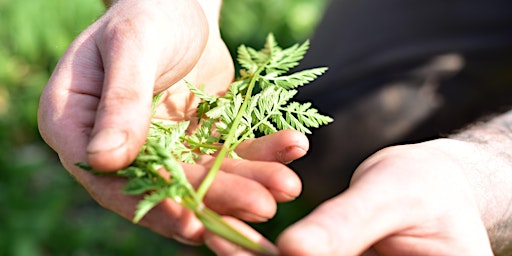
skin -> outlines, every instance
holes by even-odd
[[[120,0],[76,39],[62,57],[41,97],[39,121],[41,135],[58,154],[65,166],[102,206],[131,220],[138,198],[123,196],[118,191],[125,181],[114,178],[96,177],[75,167],[74,162],[87,161],[96,169],[111,171],[124,167],[134,158],[143,142],[149,125],[152,94],[165,91],[165,100],[158,110],[158,117],[179,121],[191,119],[194,102],[180,80],[185,79],[195,84],[206,84],[210,93],[222,93],[233,76],[232,62],[218,32],[217,21],[220,1],[194,1]],[[356,170],[349,189],[321,205],[308,216],[283,232],[274,248],[284,255],[490,255],[510,255],[512,184],[512,162],[509,154],[512,117],[510,111],[449,138],[387,148],[379,151],[364,162]],[[245,233],[269,247],[273,246],[242,221],[264,221],[275,214],[276,202],[291,200],[301,192],[300,182],[295,174],[283,164],[303,156],[308,148],[307,138],[293,131],[285,131],[240,145],[238,154],[246,159],[226,161],[205,200],[212,209],[226,215],[226,219]],[[220,255],[252,255],[206,231],[190,212],[167,200],[150,212],[141,224],[161,234],[186,243],[205,243]],[[212,161],[206,157],[200,165],[184,166],[191,181],[197,185]],[[244,193],[223,193],[227,185]]]
[[[207,84],[206,90],[211,93],[223,93],[233,78],[233,65],[230,55],[220,37],[217,24],[220,1],[197,1],[121,0],[112,6],[103,16],[77,37],[61,58],[41,96],[38,117],[40,133],[45,140],[58,154],[64,166],[87,190],[98,203],[126,218],[132,219],[135,207],[140,198],[123,195],[118,191],[126,181],[113,177],[97,177],[74,166],[76,162],[86,161],[97,170],[112,171],[125,167],[134,159],[145,139],[150,122],[152,96],[156,93],[165,92],[164,100],[157,110],[157,117],[178,121],[190,120],[194,112],[195,101],[184,84],[183,79],[197,85]],[[301,192],[301,183],[296,174],[282,163],[291,161],[304,155],[308,148],[307,138],[297,132],[286,131],[258,140],[247,141],[237,152],[246,159],[225,161],[217,178],[205,198],[205,204],[217,212],[247,221],[264,222],[275,214],[277,202],[292,200]],[[140,223],[156,232],[189,244],[202,244],[204,228],[192,213],[168,199],[149,213]],[[190,182],[197,186],[203,178],[212,160],[205,157],[199,165],[184,165]],[[225,193],[225,186],[244,193]],[[218,66],[209,64],[218,61]],[[271,148],[261,152],[261,148]]]
[[[509,153],[512,116],[511,110],[491,120],[474,126],[447,139],[440,139],[414,144],[390,147],[379,151],[363,162],[356,170],[348,190],[325,202],[306,217],[284,231],[278,239],[277,245],[282,255],[510,255],[512,247],[510,242],[512,217],[512,167]],[[209,233],[206,237],[207,244],[221,255],[253,255]]]
[[[301,239],[308,232],[319,239],[324,238],[322,243],[326,246],[321,249],[319,255],[358,255],[371,248],[368,254],[387,255],[492,255],[490,244],[475,201],[458,161],[453,161],[450,148],[465,147],[451,142],[439,140],[422,144],[401,146],[382,150],[362,163],[356,171],[349,190],[325,203],[300,223],[286,231],[280,238],[279,243],[285,255],[310,255],[311,251],[306,245],[296,248],[291,246],[291,241]],[[319,241],[312,240],[310,246]]]

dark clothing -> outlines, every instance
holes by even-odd
[[[319,110],[334,117],[334,123],[315,131],[311,138],[311,148],[307,157],[294,163],[294,167],[303,178],[305,195],[314,195],[315,201],[333,196],[346,188],[352,173],[360,162],[377,150],[389,145],[414,142],[434,138],[454,131],[484,115],[506,110],[512,106],[512,0],[440,0],[418,1],[394,0],[333,0],[330,5],[311,42],[311,48],[303,63],[302,68],[329,66],[329,71],[314,83],[301,89],[299,98],[312,101]]]

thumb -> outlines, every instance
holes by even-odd
[[[99,46],[105,71],[103,86],[96,111],[96,115],[90,141],[87,148],[87,159],[89,164],[97,170],[112,171],[125,167],[135,158],[146,137],[151,116],[151,106],[156,73],[156,65],[151,63],[157,63],[152,52],[147,50],[134,40],[121,40],[111,37],[102,42],[104,47]]]
[[[347,190],[346,192],[322,204],[309,215],[297,223],[288,228],[279,236],[277,244],[281,253],[285,255],[360,255],[384,234],[382,233],[389,228],[381,226],[375,224],[387,224],[391,223],[383,220],[375,220],[380,217],[374,213],[379,212],[375,209],[368,209],[368,205],[364,205],[364,201],[351,191]],[[371,208],[375,208],[373,204]]]
[[[125,74],[126,76],[122,78],[122,71],[111,77],[106,79],[105,86],[97,110],[95,123],[91,138],[87,148],[87,159],[89,164],[98,170],[111,171],[117,170],[129,164],[136,156],[145,140],[150,121],[151,113],[152,93],[151,80],[147,80],[140,74]]]
[[[206,29],[207,24],[202,11],[195,1],[156,1],[159,3],[149,3],[145,1],[125,1],[110,9],[102,19],[104,25],[96,38],[96,43],[100,53],[105,73],[103,86],[95,117],[91,140],[87,148],[87,159],[90,165],[99,170],[112,171],[128,165],[136,156],[146,137],[151,116],[151,104],[154,90],[163,91],[183,78],[196,64],[205,47],[208,33]]]

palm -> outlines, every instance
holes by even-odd
[[[210,40],[195,67],[182,80],[165,90],[162,102],[158,107],[155,117],[161,119],[165,119],[172,120],[177,122],[181,121],[192,120],[195,118],[196,109],[198,101],[190,91],[186,85],[185,80],[196,86],[204,86],[204,90],[210,94],[220,95],[226,91],[230,83],[233,79],[233,63],[230,55],[225,45],[220,38],[215,38]]]

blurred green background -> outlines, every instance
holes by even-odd
[[[100,0],[0,0],[0,144],[3,149],[0,158],[0,255],[28,256],[33,255],[211,255],[206,248],[184,246],[137,226],[98,206],[61,166],[55,153],[44,144],[38,133],[36,115],[39,95],[50,75],[60,56],[73,39],[105,11]],[[221,23],[222,33],[231,51],[241,43],[260,48],[267,33],[273,32],[282,46],[302,41],[309,37],[322,13],[327,0],[224,0]],[[300,201],[280,206],[278,214],[270,223],[256,226],[272,240],[286,226],[305,214],[309,207]]]

